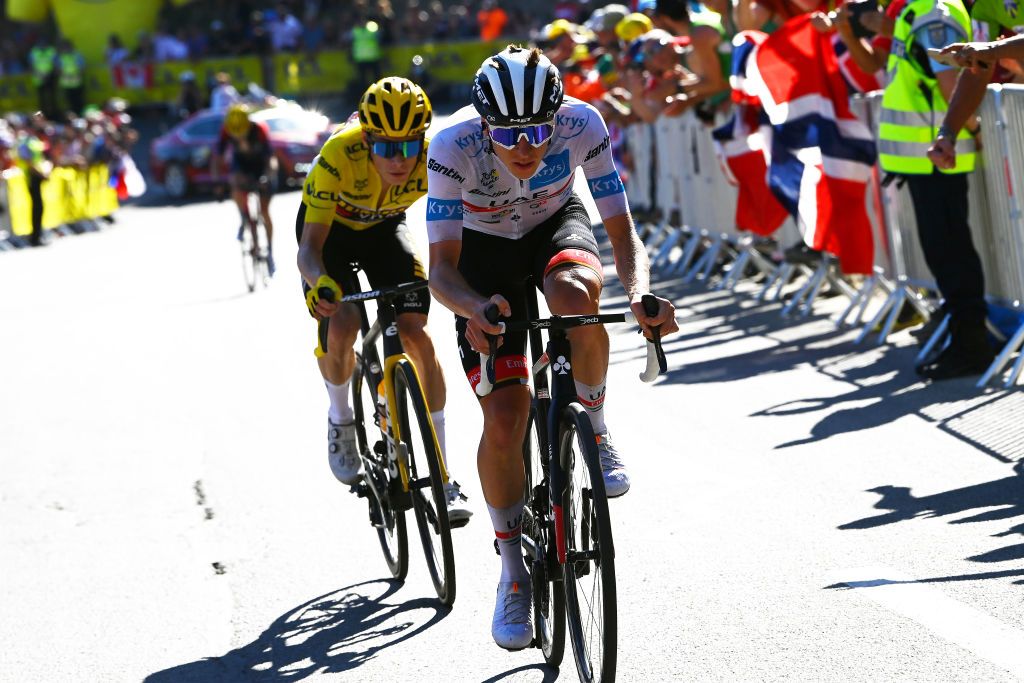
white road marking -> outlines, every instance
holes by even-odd
[[[934,586],[920,582],[904,573],[882,566],[840,570],[831,575],[831,585],[840,584],[856,590],[858,595],[917,622],[943,638],[1008,671],[1017,677],[1024,678],[1024,633],[975,608],[951,598]]]

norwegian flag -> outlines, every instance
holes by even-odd
[[[745,88],[758,96],[772,126],[768,185],[781,204],[795,217],[808,246],[836,254],[845,273],[871,273],[873,260],[872,234],[865,203],[867,186],[877,155],[873,137],[866,125],[857,119],[850,109],[847,89],[829,36],[818,33],[810,23],[809,14],[792,18],[757,46],[747,60]]]
[[[148,89],[154,85],[154,71],[151,63],[136,63],[122,62],[111,67],[112,84],[118,89]]]
[[[737,228],[768,237],[781,226],[789,214],[786,208],[782,206],[768,187],[767,179],[772,135],[772,129],[755,93],[749,89],[746,77],[747,62],[757,46],[764,42],[768,35],[759,31],[742,31],[733,40],[731,85],[733,99],[736,103],[731,119],[711,132],[722,169],[729,182],[738,189],[735,219]]]

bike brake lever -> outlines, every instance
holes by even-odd
[[[480,378],[476,388],[477,395],[481,397],[487,396],[493,389],[495,380],[494,357],[497,347],[498,335],[487,335],[489,349],[487,353],[480,353]],[[485,310],[484,314],[487,320],[494,324],[500,324],[504,333],[504,324],[499,322],[500,315],[496,304],[489,304]]]
[[[319,358],[327,354],[328,350],[328,338],[329,318],[323,316],[318,323],[318,338],[319,344],[315,352],[316,357]],[[319,298],[324,301],[335,302],[334,291],[327,287],[320,287],[317,291]]]
[[[646,383],[652,382],[661,374],[667,372],[667,361],[661,343],[661,325],[651,328],[652,338],[647,341],[647,358],[645,370],[639,376],[642,381]],[[659,308],[657,300],[652,294],[645,294],[641,299],[646,315],[653,316],[657,314]]]

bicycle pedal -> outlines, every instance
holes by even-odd
[[[470,520],[471,519],[467,518],[456,520],[452,520],[449,516],[449,525],[450,529],[455,529],[467,526]]]

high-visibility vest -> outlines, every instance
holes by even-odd
[[[29,58],[32,71],[32,77],[34,85],[40,85],[53,72],[57,55],[55,48],[51,47],[33,47],[30,52]]]
[[[381,57],[379,25],[375,22],[371,21],[353,28],[353,41],[352,45],[354,61],[361,63],[378,61]]]
[[[76,88],[82,86],[83,72],[80,55],[76,52],[59,54],[60,70],[60,84],[62,88]]]
[[[961,0],[912,0],[898,17],[894,26],[892,47],[887,66],[890,82],[883,95],[879,129],[879,163],[885,171],[900,174],[924,175],[933,173],[935,167],[926,155],[943,121],[948,105],[931,70],[923,65],[928,61],[921,46],[915,43],[915,32],[937,26],[952,27],[963,35],[963,43],[972,40],[970,18]],[[945,173],[964,173],[974,170],[976,159],[976,142],[965,129],[958,134],[956,166]]]

